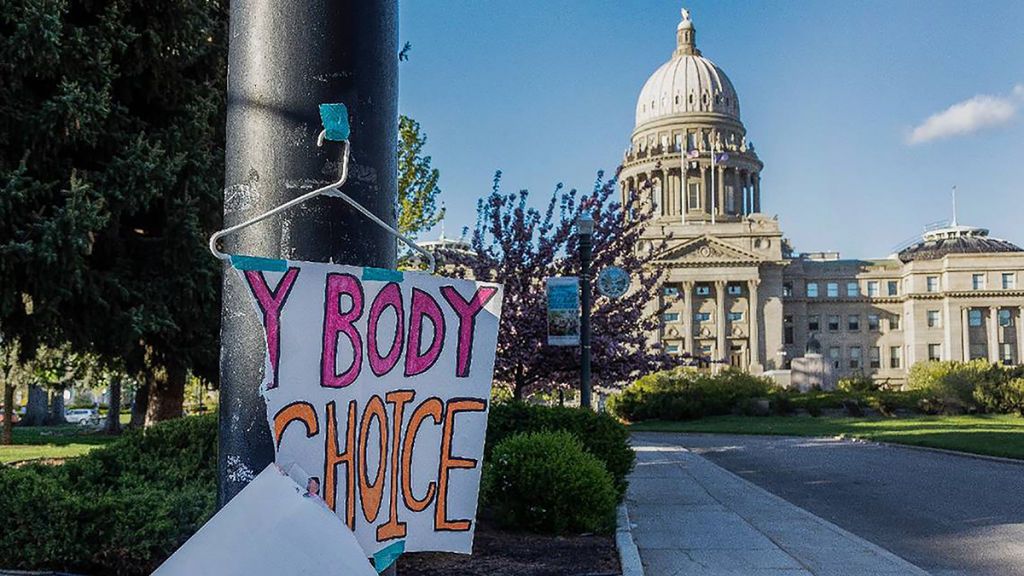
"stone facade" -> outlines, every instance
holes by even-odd
[[[835,253],[792,254],[776,218],[761,215],[761,172],[763,167],[740,119],[738,96],[725,73],[701,54],[696,45],[696,30],[685,9],[677,31],[677,47],[670,60],[653,74],[642,89],[636,108],[636,124],[618,181],[624,200],[635,196],[654,207],[655,215],[638,249],[659,251],[654,261],[664,272],[660,301],[650,303],[650,313],[662,310],[662,324],[649,340],[671,353],[701,355],[757,373],[797,366],[826,364],[829,378],[865,374],[897,383],[905,380],[909,365],[930,359],[963,360],[978,358],[1018,364],[1024,356],[1024,251],[1010,243],[989,237],[987,230],[952,223],[927,232],[920,241],[890,257],[874,260],[843,260]]]

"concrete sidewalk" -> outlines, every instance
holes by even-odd
[[[630,476],[627,507],[635,541],[648,576],[704,575],[820,575],[927,575],[924,571],[881,548],[775,496],[681,447],[658,443],[653,437],[639,433],[633,435],[633,444],[638,456],[636,469]]]

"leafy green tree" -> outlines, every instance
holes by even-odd
[[[404,115],[399,119],[399,136],[398,159],[399,166],[398,189],[399,208],[398,223],[399,232],[415,238],[418,233],[429,229],[443,217],[443,211],[437,208],[439,171],[431,166],[431,157],[425,155],[423,150],[427,140],[418,122]]]
[[[212,379],[216,369],[220,264],[205,252],[205,239],[220,225],[224,135],[227,3],[222,0],[182,0],[162,3],[139,0],[0,0],[0,322],[7,336],[21,340],[23,354],[30,356],[38,343],[70,342],[75,348],[126,360],[131,370],[140,372],[149,391],[149,417],[153,421],[179,416],[187,369]]]

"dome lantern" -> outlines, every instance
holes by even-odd
[[[700,56],[700,52],[696,47],[696,43],[695,39],[696,33],[689,11],[685,8],[681,9],[682,19],[677,28],[677,47],[675,56],[692,55]]]

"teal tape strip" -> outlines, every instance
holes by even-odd
[[[350,133],[350,128],[348,114],[346,106],[340,103],[325,103],[319,105],[319,109],[322,122],[325,132],[326,139],[334,141],[341,141],[348,140]]]
[[[231,255],[230,257],[232,266],[239,270],[248,271],[257,270],[262,271],[287,272],[287,264],[286,260],[265,258],[249,256]]]
[[[363,281],[403,282],[404,277],[403,273],[400,271],[385,269],[367,267],[363,269],[362,278]]]
[[[373,557],[374,561],[374,565],[378,573],[382,572],[391,566],[405,550],[405,541],[401,540],[386,547],[375,553]]]

